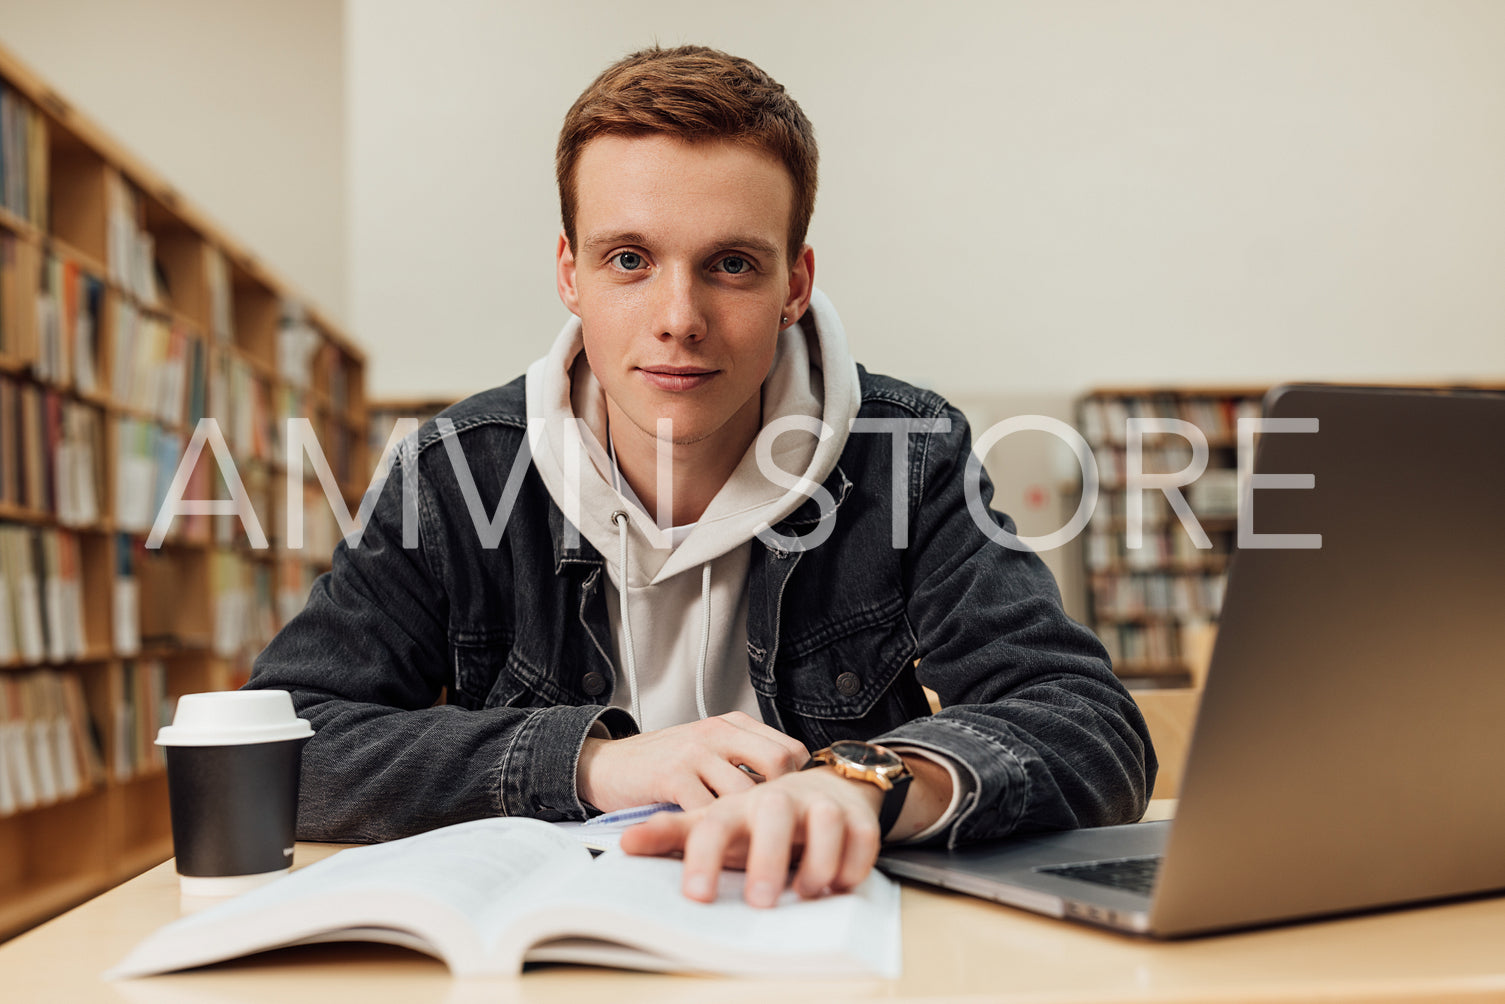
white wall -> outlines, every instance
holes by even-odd
[[[0,4],[0,43],[29,65],[58,93],[166,179],[205,214],[340,323],[348,319],[343,3],[339,0],[257,0],[253,3],[194,0],[10,0]]]
[[[751,57],[787,85],[817,125],[823,153],[821,194],[811,234],[819,282],[837,303],[862,361],[958,395],[1071,394],[1104,383],[1263,382],[1292,377],[1420,380],[1505,376],[1505,3],[1426,0],[1180,0],[1176,2],[825,3],[767,0],[751,5],[672,2],[537,4],[360,0],[349,5],[352,320],[372,350],[377,393],[461,392],[514,376],[542,351],[565,315],[553,291],[551,254],[558,223],[550,160],[560,121],[573,96],[608,62],[648,42],[702,41]]]

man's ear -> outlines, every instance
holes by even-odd
[[[561,300],[568,310],[576,316],[580,316],[579,297],[576,282],[576,261],[566,233],[561,229],[556,248],[556,285]]]
[[[815,266],[813,249],[809,244],[805,244],[791,264],[788,293],[783,309],[783,314],[791,324],[798,320],[807,311],[813,288],[814,270]]]

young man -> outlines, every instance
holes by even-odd
[[[815,255],[804,239],[815,199],[817,151],[810,123],[784,89],[751,63],[700,46],[638,52],[603,72],[567,114],[556,157],[564,227],[557,244],[557,290],[573,318],[525,378],[465,400],[425,427],[396,461],[357,547],[341,543],[305,609],[258,658],[250,686],[286,688],[317,733],[304,750],[299,832],[307,840],[382,840],[479,816],[506,814],[561,820],[662,800],[684,806],[627,831],[622,846],[631,853],[683,853],[685,895],[709,900],[723,866],[745,867],[748,902],[769,906],[789,883],[803,896],[851,888],[871,870],[882,840],[977,841],[1023,831],[1131,821],[1143,812],[1156,767],[1144,723],[1093,635],[1064,615],[1053,580],[1035,555],[997,543],[1009,520],[968,510],[969,429],[940,397],[856,366],[832,304],[814,288]],[[922,685],[938,693],[944,710],[931,715]],[[992,486],[975,482],[985,508]]]

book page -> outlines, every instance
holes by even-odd
[[[387,843],[349,849],[267,885],[169,924],[142,942],[109,976],[135,976],[206,964],[307,940],[335,940],[333,933],[346,930],[353,940],[374,940],[354,928],[385,928],[411,935],[398,942],[413,947],[424,945],[459,975],[487,972],[515,973],[519,963],[516,957],[488,960],[476,932],[495,928],[497,914],[513,916],[513,904],[530,902],[590,863],[590,852],[548,824],[528,819],[486,819],[452,826]]]
[[[852,893],[805,900],[787,889],[773,908],[753,908],[743,901],[744,872],[723,871],[715,902],[707,904],[687,899],[681,892],[682,864],[678,859],[635,857],[616,851],[601,855],[592,866],[550,892],[529,911],[526,934],[531,940],[528,961],[569,961],[655,970],[705,972],[744,976],[897,977],[901,966],[899,887],[876,870]],[[611,943],[593,951],[590,940]]]

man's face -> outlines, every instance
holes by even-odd
[[[582,320],[586,356],[608,399],[614,437],[620,446],[627,435],[655,438],[659,418],[670,418],[675,444],[711,442],[742,455],[760,427],[760,389],[771,365],[783,315],[792,323],[809,304],[814,256],[807,246],[792,264],[786,250],[794,186],[778,159],[753,147],[722,141],[687,143],[664,135],[637,137],[601,136],[587,143],[576,166],[576,245],[573,252],[561,233],[556,257],[561,300]]]

